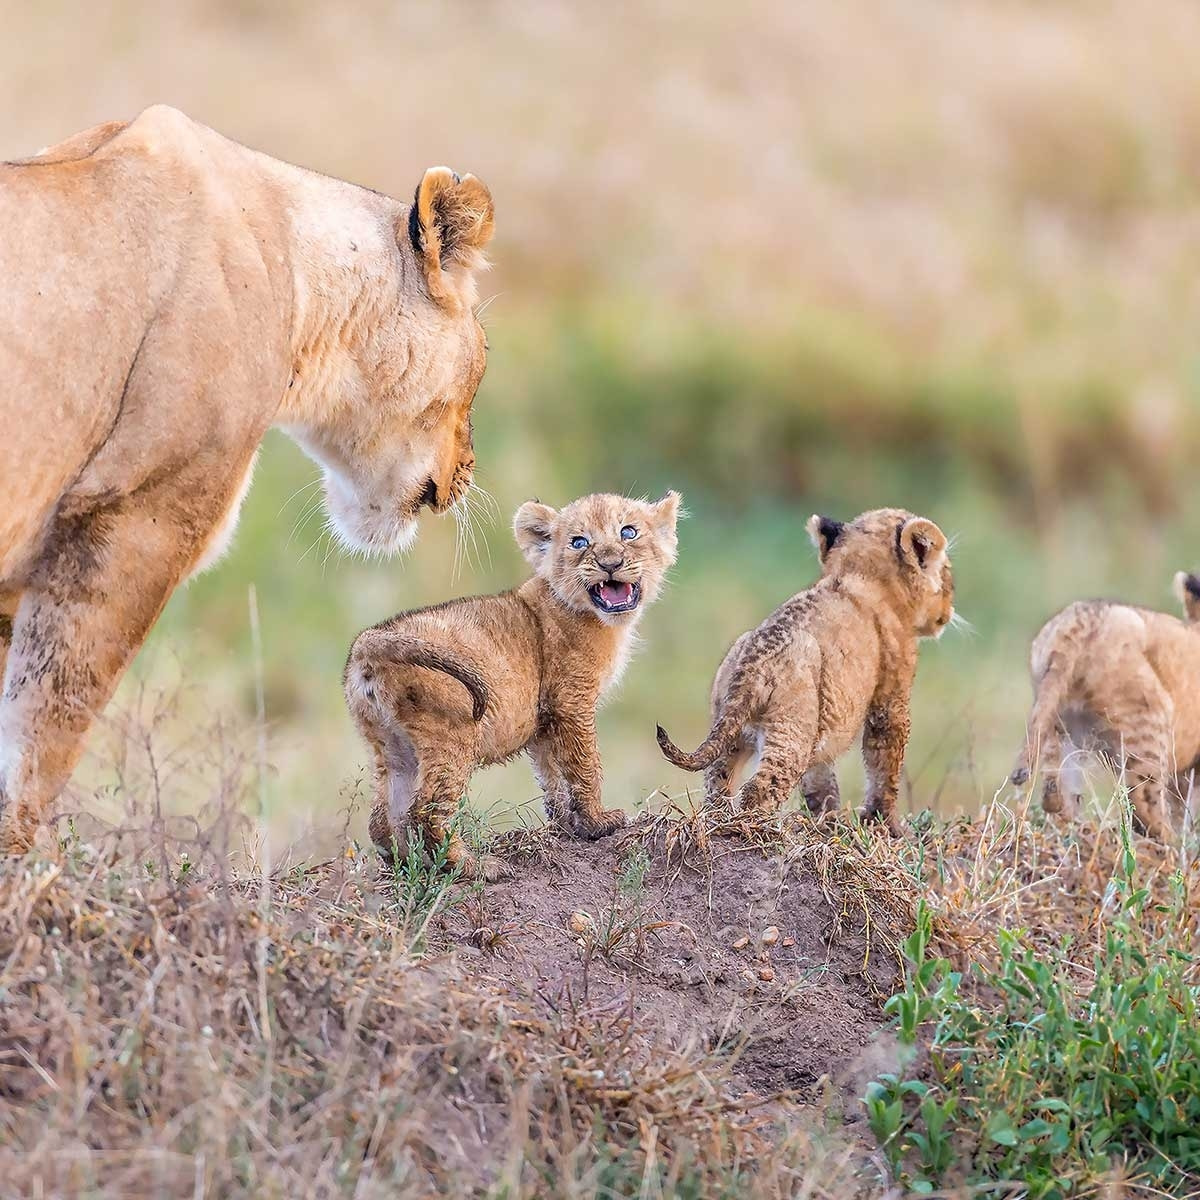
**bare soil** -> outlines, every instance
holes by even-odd
[[[765,1097],[787,1093],[799,1101],[842,1100],[847,1119],[856,1120],[865,1081],[886,1068],[893,1051],[881,1005],[896,983],[898,962],[872,938],[867,910],[854,912],[819,880],[808,864],[737,837],[713,838],[707,853],[680,861],[634,829],[619,838],[589,844],[543,837],[509,856],[518,873],[445,917],[439,927],[448,944],[478,957],[478,970],[504,991],[548,1011],[583,1005],[595,1012],[626,1010],[673,1049],[698,1046],[728,1054],[734,1087]]]

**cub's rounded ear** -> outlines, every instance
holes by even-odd
[[[522,505],[515,514],[513,528],[516,542],[527,561],[536,569],[541,565],[552,540],[554,524],[558,514],[554,508],[536,501],[529,501]]]
[[[806,527],[810,537],[818,553],[819,559],[823,562],[829,552],[837,542],[845,527],[844,523],[814,513],[807,522]]]
[[[1174,589],[1176,596],[1185,609],[1185,613],[1189,619],[1200,619],[1200,575],[1192,574],[1181,570],[1174,576]]]
[[[473,272],[487,266],[483,251],[494,233],[494,207],[489,190],[479,179],[469,174],[461,178],[447,167],[432,167],[427,170],[417,188],[408,219],[408,237],[423,267],[428,291],[436,302],[455,309],[473,303],[475,296]]]
[[[925,518],[912,517],[901,526],[898,535],[898,545],[901,558],[937,580],[940,574],[946,558],[947,538],[937,525]]]
[[[662,547],[673,563],[676,557],[678,544],[676,531],[678,519],[682,516],[686,516],[686,512],[681,508],[681,499],[679,493],[670,489],[661,499],[650,506],[652,511],[654,524]]]
[[[661,499],[652,505],[656,521],[662,531],[675,529],[679,518],[686,515],[685,511],[681,509],[681,498],[678,492],[670,489]]]

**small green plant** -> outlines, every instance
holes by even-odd
[[[418,837],[409,837],[403,854],[397,840],[393,836],[389,885],[393,901],[402,926],[410,931],[410,946],[414,953],[423,953],[429,925],[437,914],[464,902],[474,889],[460,887],[461,869],[449,861],[449,848],[465,806],[461,806],[443,838],[431,854],[427,854]]]
[[[1178,950],[1167,935],[1147,934],[1148,892],[1135,886],[1136,860],[1128,835],[1110,891],[1114,916],[1100,938],[1086,987],[1070,967],[1067,941],[1049,962],[1024,943],[1020,931],[999,931],[997,967],[970,976],[971,992],[946,960],[928,957],[932,916],[922,903],[913,933],[903,947],[907,965],[905,987],[887,1002],[901,1042],[910,1047],[927,1040],[930,1068],[924,1079],[885,1074],[871,1084],[864,1098],[869,1122],[896,1176],[920,1193],[950,1181],[972,1184],[1019,1183],[1033,1200],[1055,1200],[1118,1171],[1169,1194],[1183,1194],[1200,1172],[1200,978],[1193,957]],[[1172,891],[1182,920],[1186,914],[1184,882],[1177,877]]]
[[[637,842],[622,860],[617,878],[617,888],[620,895],[628,901],[640,905],[644,899],[645,889],[645,879],[651,863],[650,857],[644,846]]]

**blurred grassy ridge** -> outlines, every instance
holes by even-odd
[[[327,820],[360,786],[364,755],[341,705],[340,676],[349,643],[359,629],[403,608],[513,585],[526,575],[506,524],[517,504],[534,494],[553,504],[599,489],[654,495],[677,486],[689,510],[672,585],[642,623],[644,646],[600,720],[608,800],[630,807],[661,787],[675,794],[698,783],[661,760],[652,733],[659,720],[683,743],[697,742],[705,730],[710,679],[728,643],[815,577],[815,560],[803,524],[813,510],[844,518],[870,507],[894,504],[929,514],[953,536],[959,611],[976,627],[973,635],[954,631],[923,649],[908,766],[912,805],[973,809],[1002,783],[1021,737],[1028,693],[1027,644],[1045,617],[1071,598],[1103,594],[1170,609],[1169,581],[1176,568],[1200,566],[1200,493],[1189,485],[1187,466],[1196,460],[1195,430],[1174,440],[1163,457],[1112,451],[1128,442],[1129,405],[1081,385],[1028,404],[994,364],[922,364],[850,322],[801,318],[790,337],[766,343],[729,331],[669,324],[628,308],[610,313],[578,310],[554,318],[504,311],[490,317],[491,363],[475,407],[480,480],[496,497],[502,517],[459,545],[452,520],[427,518],[415,549],[404,560],[371,564],[343,556],[324,533],[314,467],[281,435],[270,435],[231,555],[176,596],[138,664],[141,679],[195,681],[185,708],[197,722],[213,711],[234,711],[252,723],[255,685],[247,611],[248,586],[254,584],[262,617],[274,828],[289,838]],[[479,773],[472,798],[481,807],[529,802],[538,792],[524,763]],[[850,755],[841,774],[849,798],[858,799],[862,770]]]

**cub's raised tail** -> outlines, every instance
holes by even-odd
[[[693,753],[684,752],[673,743],[665,729],[660,725],[656,727],[656,737],[662,753],[670,762],[684,770],[693,771],[705,770],[732,750],[747,717],[746,711],[740,705],[726,708],[717,719],[707,737]]]
[[[471,696],[473,720],[478,721],[485,715],[490,699],[489,689],[483,675],[474,667],[446,648],[415,638],[381,629],[370,629],[360,635],[352,648],[347,674],[356,666],[365,691],[369,692],[375,664],[404,663],[444,673],[457,680]]]

